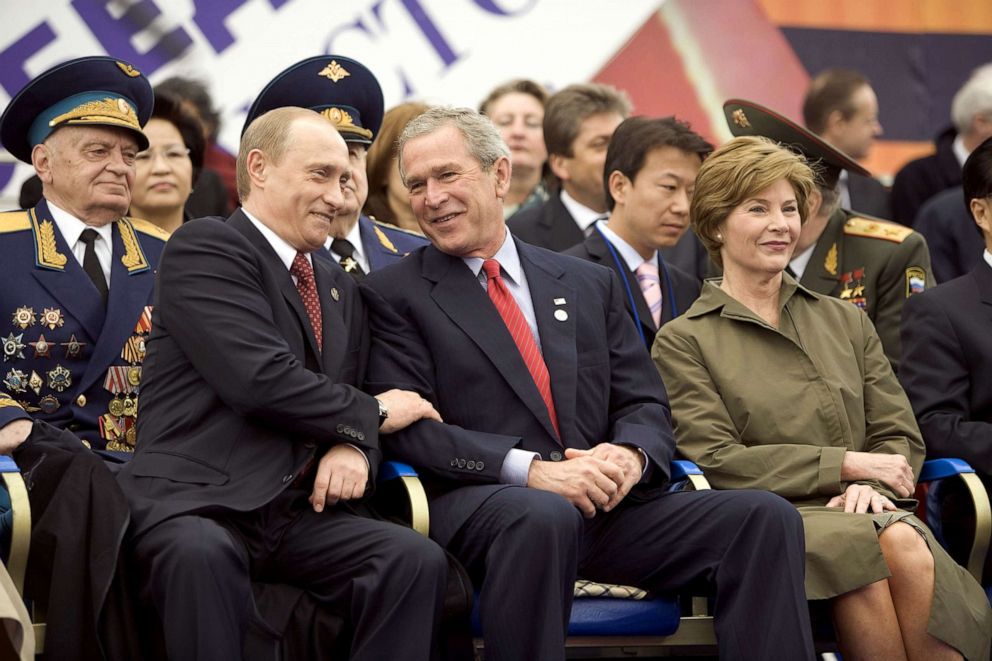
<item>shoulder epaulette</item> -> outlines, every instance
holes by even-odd
[[[418,238],[427,239],[422,233],[397,226],[393,224],[377,220],[373,217],[369,218],[379,227],[393,231],[398,231]]]
[[[0,233],[6,233],[29,230],[31,227],[28,211],[23,210],[0,213]]]
[[[128,217],[135,230],[142,233],[159,239],[163,241],[167,241],[171,233],[154,224],[149,221],[133,217]]]
[[[879,239],[900,243],[914,232],[911,228],[893,222],[861,217],[852,217],[845,222],[844,229],[844,235],[856,236]]]

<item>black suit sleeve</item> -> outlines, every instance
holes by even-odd
[[[980,472],[992,475],[992,422],[971,419],[969,396],[972,387],[968,358],[969,348],[961,346],[955,329],[938,298],[943,292],[935,291],[911,297],[905,302],[902,327],[903,356],[899,376],[910,400],[920,426],[929,458],[956,457],[964,459]]]
[[[237,231],[221,222],[204,220],[191,223],[172,237],[166,246],[159,275],[156,318],[188,358],[192,366],[225,404],[236,412],[286,432],[286,437],[304,437],[330,444],[345,442],[355,444],[375,456],[378,451],[378,406],[373,398],[350,385],[333,383],[326,375],[307,369],[290,349],[285,331],[277,325],[272,298],[279,284],[267,281],[259,252]],[[364,332],[364,315],[357,309],[348,331],[352,342]],[[366,429],[361,439],[344,433],[353,429]],[[356,292],[354,305],[362,306]]]

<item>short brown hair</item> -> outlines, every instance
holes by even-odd
[[[857,110],[852,100],[856,91],[862,87],[870,84],[867,78],[858,71],[847,69],[827,69],[814,78],[806,94],[803,105],[803,115],[805,124],[813,133],[821,134],[825,131],[830,114],[839,110],[845,120],[853,116]]]
[[[248,127],[241,138],[237,160],[236,180],[239,199],[242,204],[248,199],[251,187],[251,182],[247,167],[248,154],[253,150],[259,150],[276,163],[280,161],[288,146],[292,124],[298,119],[311,116],[320,117],[313,110],[296,107],[280,107],[267,112],[255,119]]]
[[[550,97],[548,92],[543,86],[536,82],[528,79],[514,79],[498,86],[492,90],[486,98],[479,104],[479,112],[483,114],[488,114],[489,109],[492,104],[505,95],[512,93],[520,93],[529,95],[533,97],[544,107],[547,103]]]
[[[789,182],[795,193],[801,222],[805,223],[808,217],[810,197],[816,186],[813,171],[802,156],[766,138],[753,136],[745,136],[732,139],[714,152],[705,160],[696,178],[695,189],[690,207],[690,220],[692,228],[715,263],[722,267],[720,251],[723,241],[718,237],[721,226],[733,210],[747,199],[782,179]]]
[[[422,102],[409,101],[398,105],[386,112],[375,141],[368,150],[366,168],[369,190],[364,212],[382,222],[394,223],[395,219],[389,205],[386,187],[393,158],[398,157],[397,144],[399,136],[410,121],[425,112],[430,106]]]
[[[631,111],[631,104],[627,94],[608,85],[594,83],[572,84],[552,95],[546,103],[543,126],[544,138],[548,153],[568,157],[573,156],[573,145],[579,133],[581,124],[588,117],[604,113],[615,113],[626,119]]]

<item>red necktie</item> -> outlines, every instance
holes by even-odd
[[[528,369],[547,408],[553,426],[560,444],[560,430],[551,390],[549,372],[529,326],[524,316],[501,276],[499,262],[493,259],[483,261],[483,268],[488,280],[488,294],[507,327]]]
[[[316,288],[313,269],[311,264],[302,253],[297,253],[290,269],[290,274],[296,277],[296,286],[306,309],[316,340],[318,350],[322,352],[322,320],[319,300]]]

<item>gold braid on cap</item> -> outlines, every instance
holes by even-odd
[[[339,131],[345,131],[350,132],[371,140],[373,134],[371,130],[355,125],[352,116],[347,112],[335,107],[324,109],[320,114],[336,126]]]
[[[116,98],[108,97],[101,100],[84,103],[63,114],[56,117],[49,121],[49,127],[54,127],[65,122],[101,120],[111,119],[123,125],[129,126],[140,130],[140,125],[136,114],[132,106],[123,98]]]

